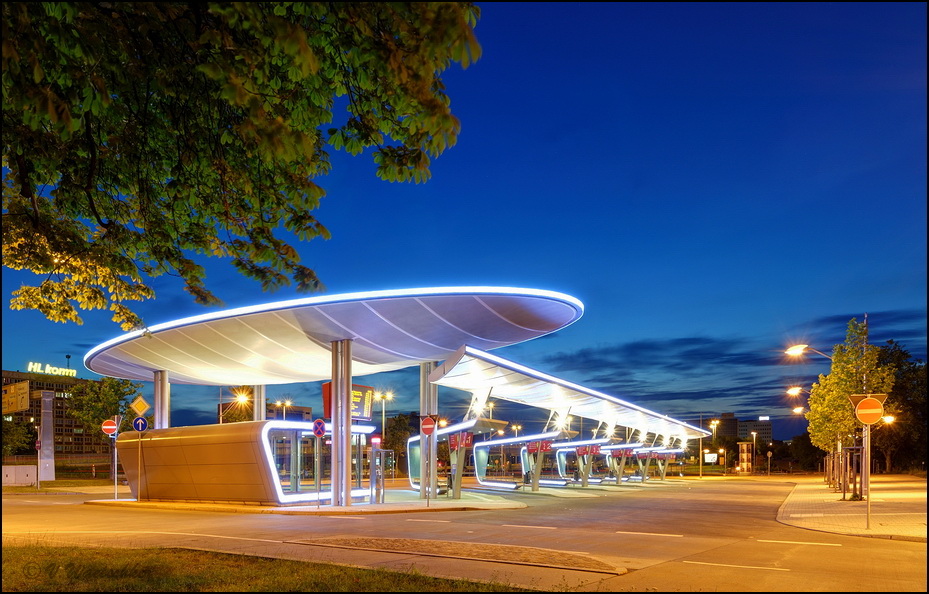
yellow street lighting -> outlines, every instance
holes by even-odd
[[[381,402],[382,414],[382,423],[381,427],[382,437],[382,445],[384,440],[386,437],[386,402],[393,399],[394,397],[393,393],[389,391],[385,392],[376,392],[374,396],[375,400],[379,400]]]
[[[289,400],[278,400],[275,402],[275,406],[282,407],[283,414],[282,416],[282,420],[286,421],[286,411],[287,407],[292,405],[292,401],[288,399]]]
[[[518,433],[521,428],[522,430],[522,426],[517,424],[518,425],[512,425],[511,428],[514,432],[515,433],[515,437],[518,437]]]
[[[796,414],[803,414],[806,410],[804,406],[799,406],[792,409],[792,412]]]
[[[803,355],[805,350],[809,350],[814,352],[831,360],[832,360],[832,357],[813,348],[806,344],[800,344],[789,347],[784,353],[790,356],[799,356]]]
[[[493,416],[492,418],[494,404],[493,402],[489,402],[488,404],[487,402],[487,408],[489,412],[489,419],[491,419],[492,421]]]
[[[223,411],[222,394],[222,388],[220,388],[220,405],[219,424],[223,424],[224,415],[234,408],[238,408],[248,403],[250,399],[247,389],[239,388],[233,388],[232,390],[234,398],[230,404]]]

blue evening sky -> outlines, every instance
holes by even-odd
[[[785,388],[796,383],[808,389],[830,362],[814,354],[797,364],[781,354],[788,345],[803,341],[826,353],[843,340],[849,319],[868,317],[872,345],[897,340],[916,357],[926,360],[926,3],[532,3],[484,2],[476,32],[484,54],[466,71],[455,65],[444,76],[462,130],[458,144],[434,161],[432,180],[422,185],[378,181],[370,156],[333,155],[333,173],[317,181],[328,191],[317,214],[333,236],[299,246],[305,264],[315,269],[331,294],[370,290],[473,285],[507,286],[561,291],[582,300],[587,310],[578,322],[551,336],[494,351],[498,355],[686,421],[731,412],[743,420],[770,414],[776,439],[802,434],[806,423],[791,415]],[[24,371],[28,360],[78,367],[81,377],[98,378],[81,364],[87,350],[122,333],[104,312],[86,313],[84,326],[55,324],[37,313],[3,310],[3,369]],[[230,307],[304,297],[289,289],[267,294],[223,261],[209,264],[209,284]],[[174,281],[156,279],[157,300],[138,307],[150,325],[210,311],[193,303]],[[218,389],[176,386],[172,390],[173,425],[198,424],[214,420]],[[418,369],[355,378],[356,383],[396,391],[388,414],[418,409]],[[268,386],[269,400],[284,394],[322,414],[319,384]],[[460,393],[440,391],[440,410],[453,419],[464,413]],[[3,296],[35,276],[3,269]],[[526,425],[536,417],[530,411],[502,409],[493,416]]]

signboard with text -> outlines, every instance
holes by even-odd
[[[2,386],[2,412],[4,415],[27,410],[29,407],[29,400],[30,396],[29,387],[29,380],[9,384]]]
[[[372,413],[375,390],[373,387],[353,384],[350,401],[351,405],[351,418],[357,420],[364,420],[368,421],[372,420]],[[332,393],[331,382],[326,382],[322,384],[322,396],[324,413],[323,418],[331,418],[332,404]]]

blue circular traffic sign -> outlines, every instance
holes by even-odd
[[[133,429],[139,432],[145,431],[148,427],[148,423],[145,417],[140,416],[135,418],[132,422]]]
[[[323,437],[326,433],[325,421],[322,419],[316,419],[313,424],[313,430],[314,436],[319,437]]]

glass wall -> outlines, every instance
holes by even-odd
[[[292,429],[273,429],[267,433],[281,490],[286,494],[320,491],[331,490],[331,435],[320,438],[315,437],[312,430]],[[353,434],[351,438],[352,473],[351,480],[352,488],[362,488],[370,482],[370,448],[367,442],[367,436],[362,434]]]

